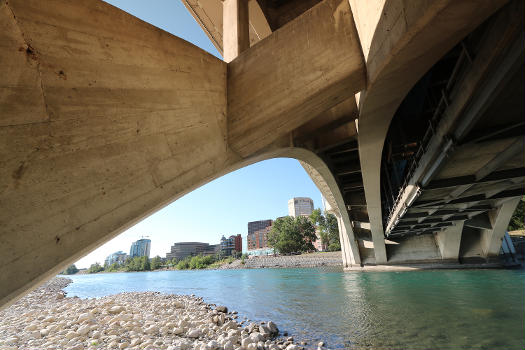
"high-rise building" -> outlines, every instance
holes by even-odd
[[[173,244],[170,252],[166,254],[166,259],[171,259],[175,258],[179,260],[183,259],[190,256],[205,255],[213,255],[220,251],[220,244],[214,245],[210,245],[209,243],[197,242],[179,242]]]
[[[242,238],[240,234],[236,235],[232,235],[228,238],[227,238],[223,235],[221,239],[220,245],[221,249],[221,253],[227,256],[228,256],[232,255],[234,251],[241,252],[242,252]]]
[[[132,258],[136,257],[145,256],[149,258],[151,245],[151,240],[149,239],[140,239],[132,243],[130,250],[130,257]]]
[[[302,216],[308,216],[312,214],[314,207],[312,199],[307,197],[296,197],[288,200],[288,206],[289,216],[295,217]]]
[[[260,230],[272,225],[272,220],[270,219],[266,220],[262,220],[258,221],[248,222],[248,236],[258,230]]]
[[[268,226],[264,228],[256,231],[252,233],[247,235],[248,250],[254,250],[266,248],[268,247],[268,234],[271,230],[272,226]]]
[[[272,220],[261,220],[259,221],[248,222],[247,248],[248,251],[262,248],[263,247],[267,247],[267,234],[270,230],[273,222]]]
[[[121,251],[119,251],[109,255],[105,260],[105,264],[108,265],[110,265],[116,262],[120,264],[124,263],[126,260],[128,256],[127,254]]]

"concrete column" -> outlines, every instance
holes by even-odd
[[[230,62],[234,59],[241,53],[250,47],[249,34],[249,21],[248,0],[223,0],[223,57],[225,62]]]
[[[483,255],[487,258],[499,255],[502,243],[502,240],[507,230],[508,225],[513,214],[521,198],[518,197],[505,202],[499,207],[488,213],[492,225],[492,229],[481,230],[481,247]]]
[[[348,267],[354,265],[360,265],[361,263],[358,244],[355,240],[351,238],[354,234],[350,235],[349,232],[353,232],[350,221],[348,215],[341,214],[337,214],[338,226],[339,229],[340,241],[344,267]]]
[[[461,238],[464,222],[462,221],[460,222],[456,222],[454,226],[449,227],[443,231],[439,232],[435,235],[435,239],[440,251],[443,260],[452,260],[457,261],[459,257],[459,252],[460,248]]]
[[[343,267],[347,267],[349,266],[348,257],[348,252],[349,248],[345,238],[345,234],[344,225],[342,221],[340,214],[336,214],[337,222],[338,222],[339,236],[341,248],[342,257],[343,263]]]

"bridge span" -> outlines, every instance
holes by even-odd
[[[0,306],[7,304],[143,218],[194,189],[226,173],[264,159],[283,156],[298,159],[324,195],[339,222],[343,262],[346,267],[385,264],[471,262],[493,261],[499,252],[508,221],[524,191],[524,30],[522,1],[419,0],[182,0],[225,59],[221,61],[191,44],[99,0],[5,0],[0,2],[0,206]]]

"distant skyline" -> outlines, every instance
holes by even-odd
[[[295,197],[310,197],[314,202],[315,209],[322,206],[321,194],[297,160],[280,158],[261,162],[233,172],[211,182],[188,194],[130,228],[78,261],[76,265],[80,268],[88,267],[95,262],[103,263],[105,258],[110,254],[120,250],[128,253],[132,242],[146,235],[151,241],[151,257],[158,255],[164,258],[173,243],[184,241],[199,241],[217,245],[222,235],[242,234],[244,245],[248,222],[265,219],[274,219],[288,214],[288,199]],[[184,39],[221,58],[219,53],[180,1],[166,0],[156,0],[154,4],[141,0],[106,0],[111,4],[122,9],[143,20]]]
[[[195,241],[217,244],[222,235],[242,234],[244,245],[248,222],[279,217],[288,215],[288,199],[295,197],[311,197],[315,208],[322,208],[321,194],[297,160],[286,158],[278,158],[260,162],[233,172],[217,179],[191,192],[140,222],[78,261],[76,264],[78,268],[87,267],[96,262],[103,263],[107,255],[120,250],[128,253],[132,242],[146,235],[151,241],[151,257],[158,255],[164,257],[174,242]]]

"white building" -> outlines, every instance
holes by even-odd
[[[312,198],[302,197],[294,197],[288,201],[288,208],[289,216],[295,217],[300,216],[308,216],[312,214],[314,207]]]
[[[120,264],[125,262],[128,256],[127,254],[121,251],[119,251],[109,255],[105,260],[105,264],[108,265],[110,265],[116,262]]]

